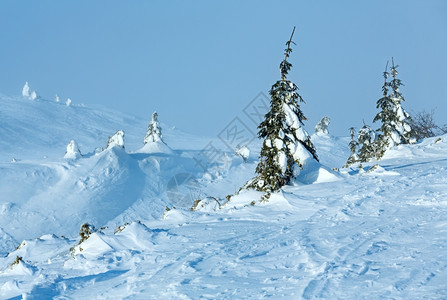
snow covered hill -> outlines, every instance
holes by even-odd
[[[250,145],[251,154],[246,162],[228,149],[217,139],[197,137],[162,124],[164,138],[169,148],[151,146],[142,150],[142,141],[150,118],[143,120],[105,109],[73,105],[69,106],[41,99],[31,100],[0,95],[0,298],[69,299],[109,298],[114,299],[219,299],[223,298],[350,299],[441,299],[447,297],[447,136],[428,139],[416,145],[399,146],[390,150],[378,164],[366,164],[363,170],[353,169],[331,170],[342,166],[349,155],[348,138],[325,135],[312,136],[322,164],[309,171],[292,186],[272,195],[268,202],[259,201],[263,194],[244,191],[227,202],[226,195],[233,194],[253,175],[260,146],[258,141]],[[103,151],[94,150],[105,147],[108,137],[121,128],[125,133],[125,149],[116,147]],[[66,146],[74,138],[84,156],[76,159],[63,159]],[[210,142],[218,147],[220,158],[216,161],[204,156],[204,148]],[[80,243],[79,230],[83,222],[96,226],[88,238]],[[197,198],[204,200],[196,203],[196,210],[189,211]]]

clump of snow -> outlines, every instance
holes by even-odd
[[[76,142],[73,140],[71,140],[69,144],[68,143],[64,157],[64,158],[69,159],[77,159],[81,157],[82,156],[78,146]]]
[[[70,106],[72,102],[73,101],[69,98],[68,98],[65,103],[67,105],[65,106]]]
[[[58,94],[56,94],[54,100],[55,98],[55,102],[60,102],[60,96],[59,98]]]
[[[241,157],[245,163],[247,161],[250,155],[250,150],[245,146],[239,147],[241,146],[237,145],[235,150],[235,154]]]

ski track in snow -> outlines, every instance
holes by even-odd
[[[251,201],[258,201],[256,194],[243,194],[216,210],[206,207],[201,211],[189,211],[187,206],[171,210],[162,218],[165,206],[172,207],[171,198],[165,193],[168,182],[176,173],[192,173],[200,182],[199,196],[217,196],[222,199],[251,178],[257,161],[253,157],[246,163],[230,154],[229,163],[204,173],[191,157],[200,150],[201,139],[190,141],[178,132],[184,144],[169,154],[141,153],[113,148],[97,155],[91,153],[78,160],[65,160],[54,158],[37,158],[36,152],[14,163],[0,163],[0,249],[0,298],[69,299],[238,299],[242,298],[329,299],[440,299],[447,297],[447,174],[447,135],[439,143],[435,137],[412,146],[399,146],[387,152],[377,169],[370,168],[375,163],[365,164],[365,173],[356,169],[342,170],[337,181],[285,187],[283,191],[273,194],[269,202],[250,205]],[[339,168],[348,156],[348,139],[323,136],[312,136],[323,165]],[[79,226],[84,222],[107,227],[78,246],[83,249],[72,256],[69,248],[77,246]],[[18,255],[24,259],[18,265],[10,266]],[[97,128],[94,117],[89,116],[90,127]],[[122,231],[114,234],[115,227],[126,224]],[[8,102],[6,111],[14,112],[14,105]],[[5,158],[10,154],[5,152],[0,157]]]

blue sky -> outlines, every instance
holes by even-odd
[[[280,76],[278,67],[283,56],[284,44],[289,37],[293,26],[297,27],[294,38],[296,45],[289,61],[294,65],[288,77],[297,84],[306,103],[301,106],[308,119],[306,129],[311,133],[318,120],[327,115],[331,117],[330,132],[335,135],[347,135],[350,126],[362,127],[362,120],[370,124],[377,111],[374,104],[381,95],[382,73],[386,63],[393,55],[400,68],[400,77],[405,85],[402,91],[406,101],[403,105],[409,112],[436,109],[437,122],[447,124],[447,1],[189,1],[37,1],[3,0],[0,4],[0,93],[18,96],[25,81],[43,97],[51,100],[57,92],[63,100],[70,97],[74,104],[82,103],[88,106],[103,105],[149,119],[156,109],[161,121],[193,133],[210,136],[217,135],[234,117],[243,116],[242,110],[260,92],[268,93],[271,86]],[[257,126],[247,123],[255,131]]]

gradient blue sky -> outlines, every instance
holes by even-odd
[[[161,121],[193,133],[210,136],[217,135],[234,117],[243,115],[242,110],[259,92],[267,92],[280,75],[278,67],[283,55],[284,44],[289,37],[293,26],[298,27],[293,40],[297,43],[289,61],[294,65],[288,77],[299,86],[301,94],[306,101],[301,107],[308,119],[305,127],[311,134],[317,121],[325,115],[331,116],[330,132],[334,135],[348,135],[349,126],[361,127],[363,118],[369,124],[377,111],[374,104],[381,95],[382,73],[387,60],[393,56],[400,67],[400,77],[405,85],[402,90],[406,101],[403,105],[409,112],[435,109],[438,122],[447,124],[447,1],[243,1],[39,1],[1,0],[0,5],[0,93],[18,96],[25,81],[44,98],[52,99],[57,92],[63,100],[70,96],[74,104],[82,103],[88,106],[102,105],[150,119],[152,112],[157,109]]]

